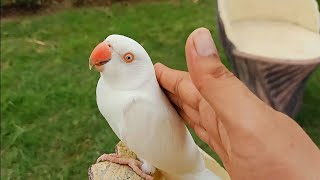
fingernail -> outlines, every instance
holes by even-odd
[[[198,54],[198,55],[203,56],[208,56],[214,53],[215,51],[215,46],[209,30],[208,30],[204,28],[200,28],[196,33],[193,39],[194,39],[195,48]]]

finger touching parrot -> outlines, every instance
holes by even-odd
[[[125,160],[114,154],[101,156],[98,161],[108,160],[122,164],[127,164],[141,176],[147,179],[153,179],[150,175],[154,173],[157,167],[167,180],[216,180],[221,179],[205,167],[205,163],[196,144],[181,118],[162,91],[157,81],[153,65],[151,60],[145,49],[137,42],[130,38],[120,35],[110,35],[102,42],[95,47],[91,54],[89,61],[89,68],[94,68],[101,73],[96,90],[96,98],[98,107],[101,113],[107,121],[114,132],[123,143],[138,156],[139,162]]]

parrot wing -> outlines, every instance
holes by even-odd
[[[204,164],[197,146],[182,120],[163,93],[161,93],[161,96],[157,95],[144,97],[133,98],[131,102],[127,104],[126,108],[124,108],[122,124],[120,126],[120,136],[122,141],[134,152],[149,163],[161,170],[170,173],[178,173],[195,172],[204,168]]]

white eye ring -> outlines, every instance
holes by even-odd
[[[127,63],[130,63],[134,61],[134,57],[135,58],[133,53],[129,52],[127,54],[126,52],[123,56],[123,60]]]

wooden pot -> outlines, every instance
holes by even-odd
[[[298,112],[301,105],[305,85],[308,78],[320,63],[320,45],[319,48],[319,56],[302,59],[280,58],[272,58],[272,56],[262,55],[245,52],[236,48],[235,44],[231,41],[226,32],[226,28],[230,28],[232,26],[230,22],[232,20],[226,22],[227,18],[222,18],[221,14],[224,9],[220,3],[218,14],[218,21],[220,38],[222,42],[224,49],[228,59],[231,63],[235,75],[254,93],[262,100],[275,109],[284,113],[292,117]],[[262,13],[256,15],[252,15],[252,17],[261,16]],[[236,0],[228,0],[228,3],[232,3]],[[221,0],[217,2],[226,3]],[[227,17],[226,12],[223,16]],[[236,9],[233,7],[229,9]],[[250,14],[245,16],[249,17]]]

